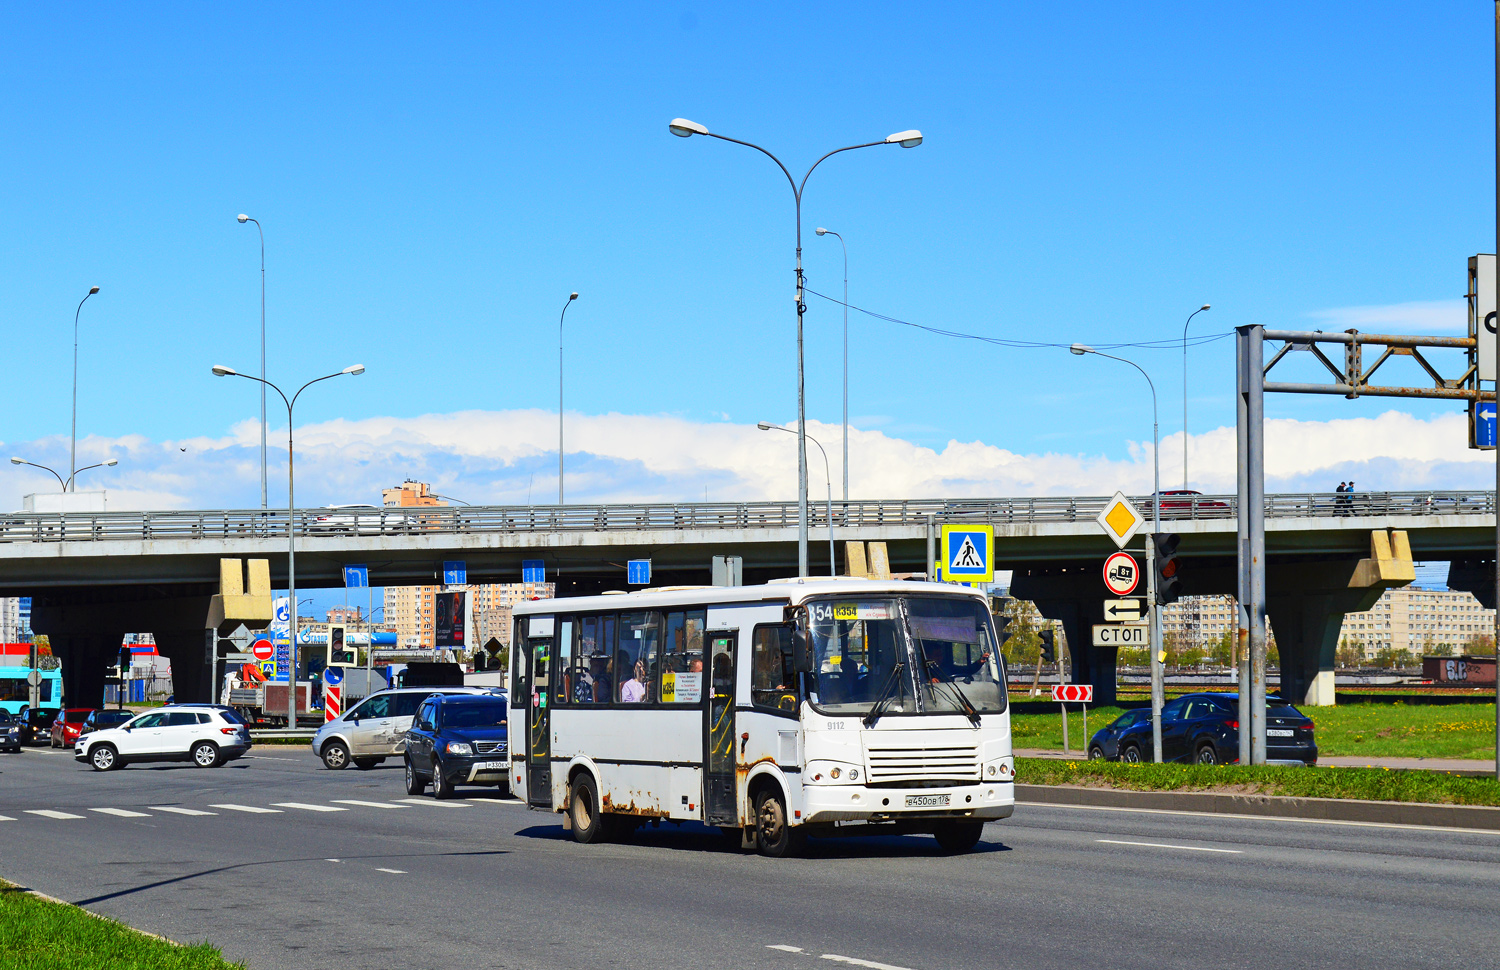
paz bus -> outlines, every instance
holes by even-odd
[[[674,587],[516,604],[509,719],[511,763],[515,794],[533,809],[558,813],[578,843],[623,837],[645,822],[699,820],[772,857],[795,854],[808,836],[931,833],[945,852],[967,851],[979,842],[984,822],[1013,814],[1014,762],[1003,664],[986,600],[978,591],[950,584],[809,577],[746,587]]]

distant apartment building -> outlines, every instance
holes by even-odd
[[[1409,651],[1412,655],[1461,653],[1467,642],[1493,633],[1495,618],[1494,611],[1483,608],[1470,592],[1403,587],[1387,590],[1370,610],[1345,614],[1338,643],[1357,647],[1368,660],[1384,649]],[[1188,597],[1163,607],[1162,633],[1171,634],[1182,648],[1205,647],[1237,629],[1239,609],[1233,596]]]
[[[0,643],[21,643],[20,604],[19,598],[11,597],[0,597]]]
[[[450,591],[467,591],[469,598],[473,629],[469,631],[468,642],[475,648],[482,648],[493,642],[507,648],[511,640],[511,610],[515,603],[536,598],[550,598],[556,593],[553,583],[503,583],[446,587]],[[384,597],[384,624],[395,629],[399,646],[430,648],[435,645],[434,596],[444,588],[436,585],[402,587],[386,587]],[[387,507],[446,506],[447,502],[431,490],[429,484],[407,480],[400,485],[382,490],[382,502]]]
[[[361,609],[357,607],[334,607],[326,611],[326,624],[360,625],[364,623],[364,619]]]

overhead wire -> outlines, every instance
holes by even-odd
[[[1040,349],[1045,348],[1068,349],[1072,343],[1019,340],[979,335],[920,324],[872,311],[821,293],[804,285],[804,292],[879,320],[924,331],[938,335],[987,343],[996,346],[1020,349]],[[1091,344],[1095,349],[1104,350],[1131,349],[1181,349],[1184,345],[1182,338],[1149,341]],[[1186,346],[1200,346],[1221,340],[1234,335],[1230,332],[1197,335],[1186,338]]]

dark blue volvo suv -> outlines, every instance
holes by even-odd
[[[1162,706],[1162,743],[1165,762],[1212,764],[1238,762],[1239,743],[1238,694],[1199,693],[1181,696]],[[1267,763],[1315,766],[1318,754],[1312,721],[1290,705],[1274,696],[1267,696]],[[1150,760],[1152,749],[1152,727],[1149,707],[1127,712],[1092,736],[1088,749],[1089,759],[1119,760],[1132,763]]]
[[[430,783],[437,798],[453,797],[457,785],[496,786],[507,789],[509,765],[507,726],[508,702],[503,695],[448,694],[430,696],[422,702],[407,733],[405,749],[406,786],[409,794],[420,794]]]

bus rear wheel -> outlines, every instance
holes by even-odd
[[[580,774],[573,780],[569,802],[569,811],[572,835],[575,841],[582,844],[591,844],[604,841],[607,827],[600,811],[596,784],[590,775],[585,772]]]
[[[935,828],[934,835],[939,846],[945,853],[956,854],[971,851],[980,841],[983,830],[983,822],[950,822]]]
[[[756,798],[756,846],[759,853],[768,857],[779,858],[799,855],[805,846],[806,834],[802,828],[790,825],[785,801],[778,791],[764,790]]]

